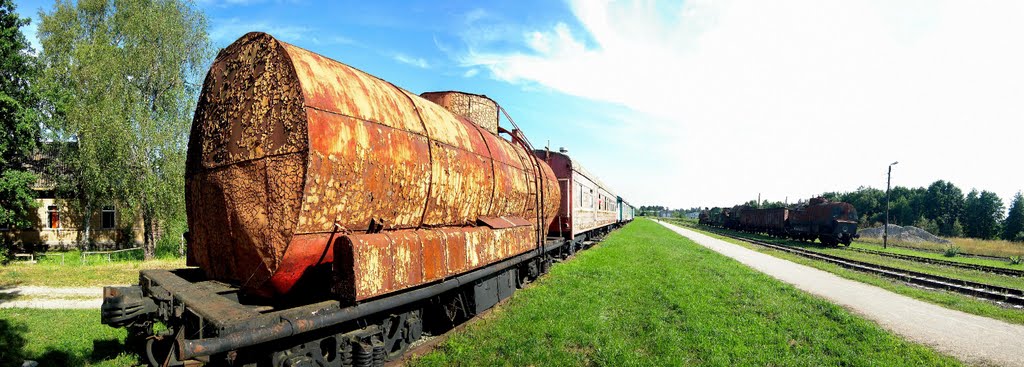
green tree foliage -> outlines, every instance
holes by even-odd
[[[900,225],[912,225],[943,236],[965,236],[986,239],[998,237],[1024,240],[1024,203],[1018,206],[1010,205],[1010,216],[1003,220],[1004,203],[994,192],[973,190],[965,197],[960,189],[950,182],[939,180],[926,187],[910,188],[895,185],[890,191],[890,223]],[[839,193],[832,192],[821,195],[830,200],[847,202],[853,204],[861,216],[860,225],[865,227],[879,225],[884,222],[885,200],[885,191],[867,187],[860,187],[855,192]]]
[[[961,216],[964,204],[964,196],[961,190],[953,184],[942,180],[938,180],[929,186],[924,198],[924,213],[926,217],[934,220],[938,226],[939,230],[939,235],[948,236],[959,236],[963,234],[958,229],[962,224],[958,222]]]
[[[121,217],[141,216],[143,220],[146,258],[153,257],[158,224],[181,218],[184,212],[184,156],[191,117],[200,85],[199,79],[210,53],[205,17],[190,2],[179,0],[82,0],[75,2],[59,0],[51,10],[40,14],[39,34],[43,48],[40,57],[45,66],[44,81],[50,106],[48,122],[56,140],[71,142],[61,154],[60,184],[65,195],[83,213],[82,226],[87,241],[89,216],[103,206],[118,203],[130,211]]]
[[[885,198],[885,192],[882,190],[861,186],[856,191],[845,193],[826,193],[821,196],[831,201],[836,201],[847,202],[854,206],[860,216],[860,225],[867,226],[884,222]]]
[[[0,163],[0,228],[21,228],[29,226],[31,213],[36,208],[34,192],[30,189],[37,177],[28,169],[31,162],[31,157],[38,145],[39,131],[36,95],[33,91],[31,83],[37,70],[32,50],[21,31],[20,27],[28,24],[29,20],[18,15],[12,0],[0,0],[0,81]],[[0,244],[8,245],[6,235]]]
[[[1018,241],[1024,240],[1024,196],[1019,191],[1014,197],[1011,203],[1008,214],[1003,224],[1002,238],[1005,240]]]
[[[1002,200],[993,192],[972,190],[965,199],[964,204],[964,208],[961,220],[963,227],[964,236],[985,239],[993,239],[997,237],[1000,232],[1000,223],[1002,219],[1004,207]]]

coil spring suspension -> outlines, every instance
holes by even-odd
[[[365,342],[359,342],[355,344],[355,347],[352,353],[353,359],[352,365],[355,367],[378,367],[383,366],[387,356],[384,346],[384,343],[376,336],[371,339],[369,344]]]

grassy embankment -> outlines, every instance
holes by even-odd
[[[124,330],[109,327],[99,323],[99,310],[0,309],[0,366],[20,365],[23,359],[36,360],[42,366],[137,366],[137,358],[123,353]],[[108,285],[137,283],[139,269],[162,268],[178,268],[184,266],[184,259],[163,258],[145,262],[136,259],[120,257],[109,263],[105,257],[91,256],[83,263],[79,252],[67,252],[64,257],[64,265],[56,253],[41,259],[36,263],[16,262],[0,267],[0,288],[16,286],[93,287]],[[61,299],[74,299],[83,297],[65,296]]]
[[[901,247],[912,248],[941,252],[951,245],[957,247],[965,254],[969,254],[1002,257],[1007,258],[1013,256],[1024,256],[1024,243],[999,240],[986,240],[970,238],[945,238],[953,243],[951,244],[943,244],[927,242],[911,242],[889,241],[890,244]],[[882,239],[866,238],[862,238],[859,242],[866,245],[882,246]]]
[[[998,240],[983,240],[967,238],[946,238],[953,241],[952,245],[961,248],[960,255],[981,255],[998,257],[1002,259],[982,258],[967,256],[957,256],[949,257],[944,255],[944,250],[951,245],[925,242],[920,243],[896,241],[890,240],[888,248],[883,248],[882,239],[862,238],[853,242],[851,247],[943,260],[1020,270],[1024,270],[1024,263],[1018,264],[1010,263],[1008,257],[1024,254],[1024,243],[1013,242]],[[699,229],[697,221],[678,218],[663,218],[661,219],[679,225]],[[761,240],[772,242],[799,245],[803,246],[807,244],[799,241],[787,241],[759,235],[752,235]],[[734,234],[750,235],[746,233],[736,232]]]
[[[110,285],[137,284],[139,269],[171,269],[185,267],[185,260],[181,258],[160,258],[145,262],[133,259],[124,259],[108,262],[105,257],[93,256],[86,257],[86,262],[82,262],[80,252],[72,251],[64,254],[63,265],[59,254],[52,254],[41,259],[36,263],[16,261],[0,267],[0,287],[21,286],[84,287]]]
[[[1006,260],[1000,260],[989,258],[982,258],[967,256],[954,256],[950,257],[938,252],[934,252],[926,250],[921,250],[914,248],[889,246],[884,249],[881,243],[877,244],[870,242],[855,241],[850,247],[860,248],[886,252],[897,254],[902,254],[941,260],[1005,268],[1009,269],[1024,270],[1024,263],[1020,264],[1013,264]]]
[[[722,229],[715,229],[718,231],[771,243],[798,247],[840,257],[929,274],[982,283],[1020,289],[1024,289],[1024,278],[997,274],[981,271],[893,258],[880,255],[851,251],[841,247],[833,247],[823,246],[819,243],[811,243],[775,238],[763,235],[739,232]],[[861,244],[855,242],[853,247],[865,248],[880,251],[918,256],[970,264],[978,264],[1013,269],[1024,270],[1024,265],[1011,265],[1006,262],[997,260],[963,257],[945,257],[939,254],[897,248],[891,249],[883,249]],[[698,227],[683,223],[690,228],[701,229]],[[680,224],[677,220],[672,223]]]
[[[830,272],[845,278],[877,286],[893,292],[948,308],[1018,324],[1024,324],[1024,310],[1001,306],[989,301],[942,290],[921,288],[902,282],[882,277],[877,275],[864,273],[844,268],[840,266],[806,258],[781,251],[750,244],[745,242],[725,237],[697,228],[690,227],[690,229],[767,254]],[[942,275],[953,277],[961,270],[942,266],[943,270],[936,272]],[[852,258],[854,253],[843,250],[830,250],[841,251],[838,255]],[[985,273],[987,277],[1003,277],[997,275]],[[874,257],[888,261],[893,259],[876,256]],[[1020,280],[1016,280],[1014,284],[1019,284]]]
[[[123,353],[124,329],[116,329],[99,324],[99,310],[47,310],[25,309],[0,309],[0,366],[20,366],[24,359],[35,360],[42,366],[133,366],[138,363],[137,358]]]
[[[416,365],[666,365],[958,365],[957,361],[919,345],[909,343],[833,304],[807,294],[702,247],[650,221],[642,219],[613,234],[597,247],[580,253],[575,260],[557,266],[534,286],[517,293],[510,301],[485,318],[454,335],[437,350],[412,363]]]

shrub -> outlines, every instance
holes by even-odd
[[[163,235],[157,240],[155,253],[157,258],[176,258],[181,256],[180,249],[183,234],[187,229],[187,222],[182,218],[176,220],[172,220],[167,223]]]
[[[952,245],[945,247],[943,255],[946,257],[954,257],[961,253],[962,249],[958,246]]]
[[[1009,259],[1009,264],[1012,265],[1018,265],[1024,262],[1024,257],[1020,256],[1010,256]]]

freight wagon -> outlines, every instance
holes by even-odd
[[[436,334],[493,306],[518,288],[547,271],[553,259],[570,255],[579,234],[590,240],[632,215],[614,206],[619,200],[579,167],[571,183],[579,184],[568,238],[548,235],[556,216],[569,215],[560,192],[568,187],[546,162],[537,158],[522,132],[499,127],[499,105],[485,96],[456,92],[441,92],[416,95],[357,69],[259,33],[249,33],[220,52],[205,79],[192,126],[186,162],[187,247],[189,269],[141,271],[138,286],[105,287],[101,321],[107,325],[129,329],[126,344],[153,366],[378,366],[399,355],[426,332]]]
[[[829,201],[820,197],[811,199],[807,204],[794,206],[790,208],[757,209],[747,206],[736,206],[732,208],[714,208],[702,211],[700,215],[699,224],[742,231],[767,234],[772,236],[805,241],[819,240],[824,244],[834,246],[840,244],[848,245],[857,237],[857,216],[855,208],[849,203]]]
[[[772,236],[785,236],[787,232],[787,223],[789,210],[785,208],[773,208],[769,209],[748,209],[742,212],[740,219],[740,225],[742,229],[748,231],[765,233]]]

